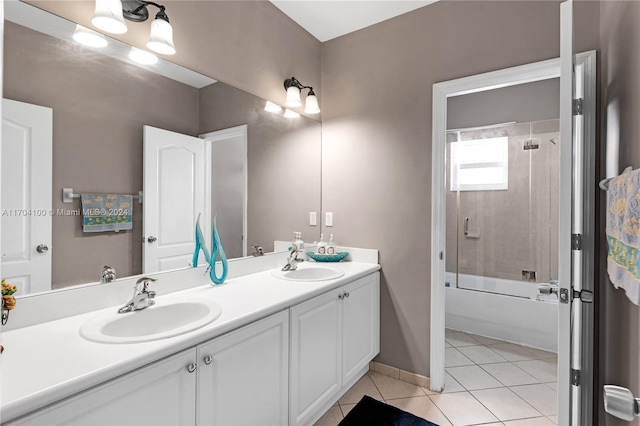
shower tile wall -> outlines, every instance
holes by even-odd
[[[509,167],[508,190],[486,191],[460,191],[459,238],[458,247],[456,247],[456,192],[447,190],[447,242],[446,271],[456,272],[456,248],[459,254],[458,273],[514,280],[522,280],[522,270],[536,271],[538,283],[557,278],[557,260],[559,132],[559,120],[548,120],[539,122],[518,124],[497,128],[447,133],[447,142],[470,140],[504,136],[508,136],[509,150]],[[479,238],[466,238],[462,232],[465,217],[469,217],[469,228],[479,230]],[[528,139],[539,145],[538,149],[524,151],[523,144]],[[447,168],[447,188],[449,188],[450,173]]]

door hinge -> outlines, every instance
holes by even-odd
[[[444,253],[441,251],[439,254],[439,259],[442,260],[444,259]]]
[[[583,115],[583,98],[573,99],[573,114],[574,116],[578,116]]]
[[[582,250],[582,235],[580,234],[572,234],[571,239],[571,249],[575,251],[579,251]]]
[[[575,369],[571,369],[571,384],[575,386],[580,386],[580,370]]]

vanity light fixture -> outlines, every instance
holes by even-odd
[[[145,0],[96,0],[96,6],[94,14],[91,20],[92,24],[101,29],[107,32],[118,34],[126,33],[127,29],[124,19],[134,22],[144,22],[150,17],[149,13],[148,6],[154,6],[159,9],[152,24],[149,38],[147,44],[148,48],[158,53],[166,55],[174,55],[176,51],[173,40],[173,30],[170,24],[164,6],[154,2]]]
[[[294,111],[287,109],[286,108],[284,115],[284,117],[289,118],[296,118],[300,117],[300,114]]]
[[[132,47],[128,57],[133,61],[140,64],[147,65],[155,65],[158,61],[158,57],[152,53]]]
[[[76,28],[72,37],[77,42],[84,45],[91,47],[99,48],[107,46],[108,43],[105,37],[101,34],[80,25],[76,25]]]
[[[273,113],[278,113],[282,111],[282,107],[281,107],[278,105],[269,101],[266,101],[265,110],[265,111]]]
[[[309,89],[309,91],[305,103],[305,108],[304,112],[307,114],[316,114],[320,112],[317,98],[311,86],[305,86],[298,81],[295,77],[292,77],[284,81],[284,86],[287,93],[285,103],[286,107],[298,107],[302,105],[300,93],[304,89]]]

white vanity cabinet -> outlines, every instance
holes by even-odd
[[[291,308],[291,339],[289,420],[292,425],[310,424],[349,387],[368,369],[368,364],[379,351],[379,273],[375,273],[358,280]]]
[[[312,423],[368,370],[368,364],[379,351],[379,273],[376,272],[214,338],[195,345],[176,354],[147,365],[13,420],[2,425],[200,425],[307,425]]]
[[[8,425],[84,425],[195,425],[196,373],[192,371],[196,361],[196,350],[190,349],[134,371],[126,375],[40,410]]]
[[[289,349],[289,312],[287,310],[198,346],[198,384],[197,388],[198,414],[198,425],[286,425],[288,421],[288,371]]]

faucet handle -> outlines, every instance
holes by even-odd
[[[142,289],[141,291],[147,292],[149,283],[157,281],[158,280],[153,278],[147,277],[140,277],[136,282],[134,289],[137,291],[141,283],[144,285],[142,285]]]

